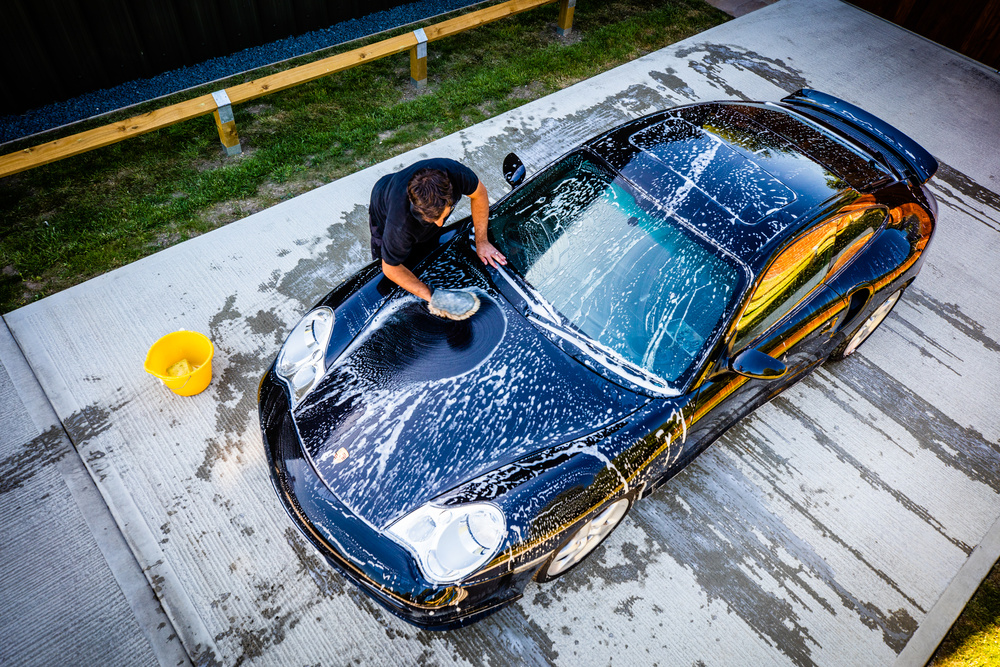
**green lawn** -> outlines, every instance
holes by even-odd
[[[1000,562],[992,569],[951,629],[929,663],[933,667],[995,667],[1000,665]]]
[[[407,53],[378,61],[234,108],[244,154],[230,159],[223,156],[212,117],[201,118],[0,180],[0,310],[6,312],[363,168],[478,122],[726,21],[728,17],[700,0],[578,0],[572,35],[562,39],[554,32],[558,5],[545,6],[429,45],[428,88],[418,94],[410,83]],[[261,75],[261,71],[184,94],[184,99]],[[126,118],[153,107],[149,105],[120,114]],[[155,103],[157,107],[180,100],[181,96]],[[111,122],[107,117],[89,125]]]

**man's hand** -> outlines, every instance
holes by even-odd
[[[484,264],[488,264],[497,269],[497,264],[506,265],[506,258],[500,251],[487,240],[476,241],[476,251],[478,256]]]
[[[498,264],[506,265],[506,257],[488,241],[487,233],[489,209],[489,197],[484,184],[480,181],[475,192],[469,195],[471,206],[477,254],[483,263],[496,268]]]

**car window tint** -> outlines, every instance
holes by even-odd
[[[801,150],[857,187],[877,181],[886,175],[886,170],[875,162],[870,162],[869,156],[860,155],[857,148],[798,115],[801,109],[792,110],[777,108],[771,105],[749,105],[738,105],[738,110],[769,130],[789,140]]]
[[[830,274],[836,273],[864,248],[883,222],[887,214],[887,209],[879,207],[849,213],[840,217],[836,239],[834,246]]]
[[[577,154],[552,168],[549,174],[527,184],[491,214],[490,229],[494,241],[516,271],[582,333],[668,382],[675,382],[690,369],[721,324],[744,279],[733,260],[652,205],[615,174]]]
[[[725,128],[711,127],[699,128],[684,120],[672,118],[639,131],[630,137],[630,143],[649,153],[665,167],[684,179],[688,187],[698,188],[744,223],[753,224],[795,200],[795,193],[778,179],[732,148],[727,142],[741,141],[753,143],[749,135],[732,126]]]
[[[734,350],[738,350],[768,329],[810,293],[826,277],[838,226],[838,219],[825,222],[799,237],[773,260],[758,283],[738,323]]]

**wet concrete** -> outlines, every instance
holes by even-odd
[[[899,656],[915,665],[941,629],[970,582],[970,563],[979,568],[981,543],[1000,552],[990,531],[1000,514],[1000,423],[994,403],[1000,387],[1000,318],[989,295],[1000,260],[1000,175],[992,146],[1000,145],[999,75],[836,0],[783,0],[718,28],[10,314],[5,318],[103,495],[195,665],[352,663],[431,664],[888,664]],[[495,198],[506,189],[499,165],[512,150],[534,171],[586,138],[631,118],[672,105],[707,99],[777,99],[803,85],[825,90],[876,113],[910,133],[943,163],[931,186],[941,205],[940,227],[921,276],[857,356],[813,375],[733,429],[687,470],[640,504],[588,563],[549,585],[530,585],[523,600],[474,626],[449,633],[421,632],[393,618],[325,565],[287,519],[270,487],[256,417],[256,386],[291,326],[316,300],[368,261],[367,196],[376,179],[422,157],[443,155],[466,161]],[[216,343],[213,384],[198,397],[178,398],[141,371],[146,348],[160,336],[181,327],[205,332]],[[51,459],[60,455],[41,444],[0,456],[11,486],[30,484],[16,457]]]
[[[0,663],[26,665],[81,664],[128,665],[187,665],[187,656],[166,616],[68,436],[49,406],[5,325],[0,324],[0,401],[3,405],[3,428],[0,432],[0,638]],[[78,412],[64,421],[79,426],[87,417]]]

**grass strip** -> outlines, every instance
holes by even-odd
[[[0,310],[7,312],[378,162],[484,120],[724,22],[729,17],[699,0],[578,0],[572,35],[562,39],[555,34],[556,5],[539,8],[432,44],[429,49],[427,90],[416,92],[410,83],[408,56],[384,59],[234,108],[244,153],[234,158],[223,157],[212,117],[198,119],[0,180]],[[205,88],[213,90],[267,73],[259,71]],[[187,91],[186,98],[204,91]]]
[[[1000,664],[1000,563],[997,562],[981,584],[934,654],[928,667],[994,667]]]

